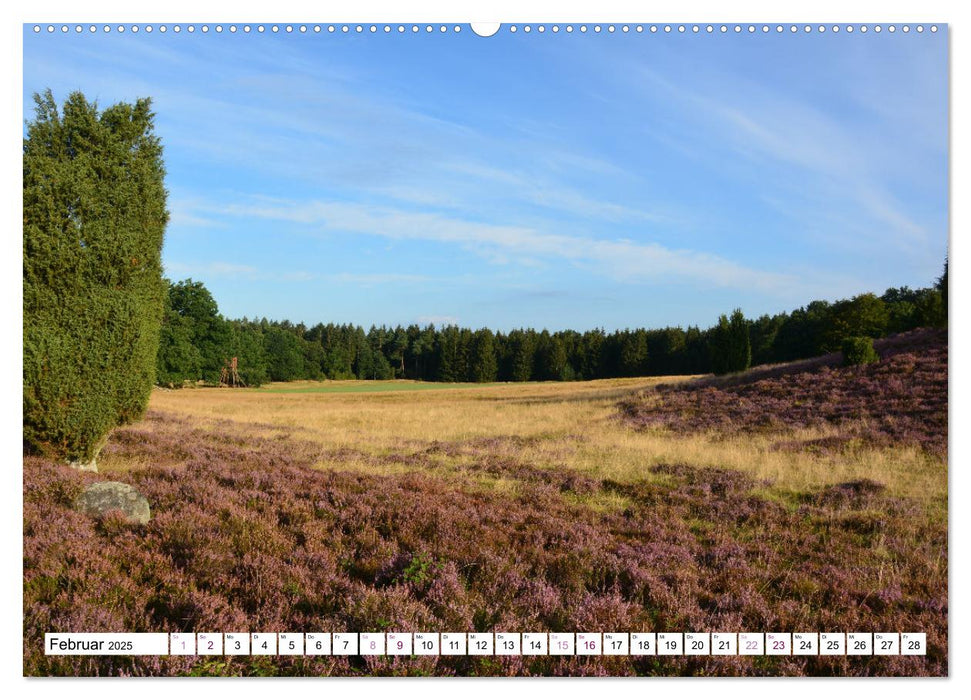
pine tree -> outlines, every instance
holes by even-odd
[[[621,335],[620,350],[620,376],[640,376],[647,374],[648,349],[646,332],[641,328],[634,331],[626,331]]]
[[[507,339],[507,347],[509,367],[509,380],[519,382],[529,381],[532,377],[534,369],[534,360],[535,332],[518,329],[510,332]]]
[[[453,324],[440,329],[435,342],[436,364],[436,380],[442,382],[457,382],[465,380],[468,373],[467,358],[466,353],[470,337],[464,337],[463,330]]]
[[[751,364],[751,347],[748,323],[740,309],[735,309],[730,318],[724,315],[720,316],[718,324],[709,331],[709,344],[712,370],[716,374],[745,371]]]
[[[165,287],[161,273],[162,240],[168,218],[161,142],[155,135],[150,99],[138,99],[134,105],[120,103],[101,111],[78,91],[69,95],[61,114],[49,89],[43,96],[35,95],[36,118],[28,124],[23,146],[23,221],[24,445],[27,450],[85,465],[93,463],[111,428],[142,417],[154,382]]]
[[[284,328],[282,325],[271,326],[263,336],[263,347],[266,360],[267,374],[272,381],[290,381],[302,378],[304,370],[304,359],[301,346],[301,339],[293,332]]]
[[[469,365],[469,380],[473,382],[492,382],[496,380],[498,368],[493,332],[486,328],[477,331],[473,334]]]
[[[751,366],[752,356],[749,325],[741,309],[734,309],[729,324],[731,343],[731,366],[729,371],[736,372],[745,371]]]

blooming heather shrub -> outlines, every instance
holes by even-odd
[[[640,482],[584,482],[584,487],[611,494],[627,504],[622,510],[602,512],[585,506],[546,470],[482,453],[445,472],[424,449],[398,456],[405,464],[427,459],[428,469],[391,476],[312,469],[321,449],[311,443],[210,433],[154,413],[144,425],[116,433],[118,454],[147,463],[169,451],[186,455],[181,465],[133,470],[126,476],[151,502],[155,516],[147,525],[91,519],[70,509],[70,499],[92,477],[35,457],[24,461],[24,673],[32,675],[947,675],[947,536],[945,524],[925,517],[909,502],[888,497],[875,485],[858,481],[810,494],[790,508],[752,495],[756,483],[741,473],[681,464],[661,465]],[[48,657],[42,652],[43,633],[54,631],[673,631],[814,630],[925,631],[930,649],[927,657],[282,657]],[[496,466],[518,487],[503,492],[483,490],[476,480]],[[134,440],[138,433],[155,434],[155,440]]]
[[[620,403],[621,417],[637,428],[663,427],[681,434],[704,432],[724,433],[777,431],[835,426],[841,428],[843,442],[879,446],[914,445],[943,458],[947,452],[948,389],[947,380],[948,347],[946,330],[932,329],[902,334],[874,343],[882,358],[880,363],[851,367],[839,367],[838,355],[790,366],[757,370],[728,382],[706,381],[661,387],[656,392]],[[799,443],[784,440],[775,447],[823,451],[838,448],[838,441]]]
[[[842,341],[841,349],[843,356],[843,362],[844,366],[853,366],[869,364],[879,361],[879,357],[873,347],[873,342],[871,338],[865,337],[850,337]]]

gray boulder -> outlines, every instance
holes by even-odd
[[[75,506],[77,510],[92,516],[101,516],[112,510],[119,510],[128,521],[145,525],[149,520],[151,515],[148,501],[132,486],[121,482],[107,481],[92,484],[85,489],[76,501]]]

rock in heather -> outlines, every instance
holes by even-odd
[[[149,502],[132,486],[121,482],[108,481],[94,483],[86,488],[76,501],[75,506],[77,510],[92,516],[101,516],[113,510],[119,510],[128,521],[141,524],[147,524],[151,516]]]

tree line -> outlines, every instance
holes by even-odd
[[[869,293],[833,302],[815,301],[791,312],[748,319],[737,309],[706,330],[696,326],[589,331],[517,329],[505,333],[447,325],[370,326],[328,323],[312,325],[282,321],[223,318],[211,293],[197,280],[170,282],[161,331],[156,374],[159,385],[174,386],[198,382],[217,384],[229,358],[237,357],[240,379],[250,387],[270,381],[341,379],[405,379],[445,382],[501,382],[585,380],[603,378],[736,372],[753,365],[789,361],[839,351],[844,340],[851,337],[878,338],[919,327],[946,325],[946,264],[944,274],[933,286],[915,290],[905,287],[888,289],[880,296]]]

